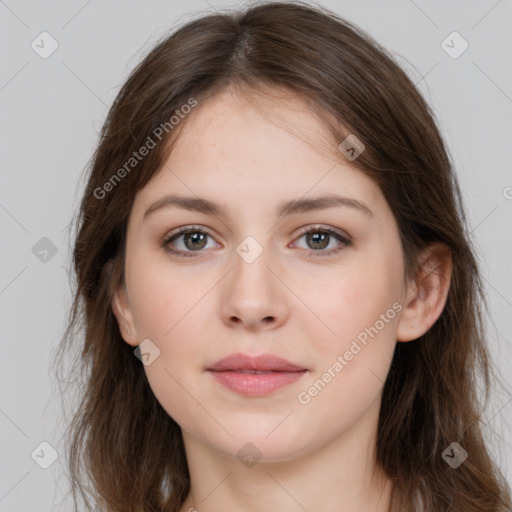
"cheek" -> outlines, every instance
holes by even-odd
[[[393,299],[387,291],[377,295],[377,290],[371,287],[359,288],[349,295],[341,292],[331,313],[331,324],[336,334],[323,336],[320,342],[317,337],[315,349],[316,361],[315,370],[308,381],[304,382],[297,400],[304,416],[310,424],[309,428],[313,431],[329,431],[331,436],[335,436],[348,429],[371,408],[377,406],[389,369],[396,344],[396,329],[398,314],[393,305]]]
[[[203,407],[204,398],[197,388],[198,379],[202,378],[206,326],[199,319],[205,316],[196,300],[189,303],[186,301],[170,301],[165,309],[157,300],[144,307],[147,337],[153,340],[160,350],[159,355],[152,364],[144,368],[150,386],[156,398],[166,412],[182,427],[195,432],[208,418]]]
[[[394,269],[391,263],[360,258],[356,265],[340,271],[334,280],[330,275],[330,280],[320,287],[303,289],[299,291],[300,296],[307,298],[306,302],[312,312],[309,324],[318,334],[310,338],[319,354],[330,357],[347,349],[351,341],[359,336],[364,339],[365,330],[377,323],[378,331],[382,330],[385,336],[393,335],[396,322],[396,312],[392,307],[399,296],[399,287],[397,281],[400,269]],[[381,320],[381,315],[385,316],[384,325]]]
[[[164,387],[168,390],[170,386],[180,386],[168,375],[171,374],[181,381],[180,376],[191,370],[199,369],[203,363],[201,353],[205,348],[205,343],[208,339],[208,333],[211,328],[211,311],[205,311],[209,303],[208,294],[215,282],[204,277],[193,279],[180,269],[172,269],[168,264],[156,262],[154,264],[134,266],[134,271],[131,275],[133,285],[132,289],[133,303],[132,311],[140,341],[148,338],[158,347],[160,354],[154,364],[145,368],[157,385],[159,381],[167,382]]]
[[[335,430],[348,428],[350,423],[362,415],[379,397],[387,375],[396,343],[396,330],[401,304],[397,301],[399,297],[401,268],[396,259],[382,258],[359,259],[357,264],[350,268],[350,272],[342,273],[336,283],[331,285],[329,293],[315,293],[317,304],[321,305],[322,319],[334,333],[330,332],[325,327],[323,336],[315,338],[315,352],[320,356],[313,375],[303,387],[300,403],[308,416],[319,427],[328,424]]]
[[[192,278],[187,272],[175,265],[170,264],[165,258],[141,252],[133,258],[131,267],[127,267],[127,278],[131,284],[130,293],[133,299],[132,308],[135,323],[141,339],[148,338],[157,340],[165,344],[179,324],[189,315],[193,316],[195,307],[207,293],[211,286],[202,278]]]

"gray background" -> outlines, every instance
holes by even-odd
[[[61,337],[70,296],[68,277],[70,242],[67,227],[82,193],[81,174],[96,145],[97,135],[110,105],[129,72],[158,38],[198,13],[244,3],[215,0],[128,2],[73,1],[47,2],[0,0],[1,69],[0,74],[1,149],[0,226],[2,233],[2,264],[0,268],[0,305],[2,340],[0,407],[0,512],[71,510],[64,496],[68,489],[63,473],[61,430],[65,422],[48,368],[53,349]],[[512,275],[509,264],[512,245],[512,182],[510,146],[512,103],[512,68],[509,56],[512,45],[512,4],[510,0],[454,1],[399,0],[384,1],[331,0],[320,3],[361,26],[394,54],[433,107],[455,162],[483,272],[491,310],[490,349],[509,390],[512,386],[512,328]],[[500,437],[491,445],[500,466],[512,482],[512,460],[511,433],[512,405],[510,393],[496,392],[485,418]],[[469,48],[457,58],[450,57],[440,44],[455,30],[469,43]],[[58,49],[45,60],[30,45],[45,30],[58,42]],[[45,470],[30,457],[36,448],[48,458],[49,450],[38,446],[47,441],[61,456]],[[48,241],[39,242],[46,236],[58,251],[54,255],[41,253]]]

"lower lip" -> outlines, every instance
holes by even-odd
[[[306,372],[306,370],[297,372],[277,372],[262,374],[251,374],[241,373],[234,371],[210,371],[211,374],[222,384],[231,390],[243,395],[252,396],[261,396],[266,395],[286,385],[298,381]]]

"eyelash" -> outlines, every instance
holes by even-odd
[[[315,257],[328,256],[338,253],[345,247],[350,246],[352,242],[333,229],[316,226],[311,226],[306,228],[302,228],[299,233],[298,239],[307,234],[319,232],[333,236],[341,242],[336,249],[331,249],[327,251],[323,250],[310,250],[310,254]],[[164,239],[162,246],[165,250],[180,257],[195,257],[194,252],[200,253],[201,251],[182,251],[169,248],[169,244],[175,239],[179,238],[180,235],[195,233],[202,233],[213,238],[209,233],[198,226],[190,226],[171,233]]]

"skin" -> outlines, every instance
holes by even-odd
[[[233,510],[256,511],[386,511],[392,484],[373,462],[382,390],[396,343],[414,340],[426,332],[440,315],[446,302],[452,263],[445,248],[435,243],[424,251],[424,267],[415,280],[405,283],[402,252],[396,221],[378,186],[340,154],[336,162],[320,150],[327,137],[324,127],[301,99],[290,94],[286,102],[267,99],[270,116],[278,115],[289,126],[308,128],[307,142],[256,109],[245,97],[226,90],[198,106],[190,115],[169,160],[135,198],[128,224],[125,282],[116,292],[111,303],[125,341],[134,347],[149,338],[161,353],[145,370],[153,392],[168,414],[181,426],[191,478],[191,491],[180,512],[196,509],[200,512]],[[272,353],[308,370],[300,380],[263,397],[244,397],[222,386],[204,369],[235,351],[253,355]],[[319,379],[365,328],[371,326],[396,302],[402,309],[305,405],[297,397]],[[334,192],[364,202],[373,212],[373,218],[351,207],[334,207],[276,218],[273,211],[281,201]],[[153,202],[170,193],[207,198],[226,206],[226,218],[173,207],[156,211],[143,220],[143,213]],[[172,230],[197,224],[210,235],[199,250],[181,235],[170,246],[193,254],[191,258],[169,254],[161,243]],[[345,247],[332,235],[325,249],[320,248],[297,230],[303,226],[333,228],[352,241]],[[235,250],[248,235],[255,239],[264,252],[249,264]],[[261,459],[249,468],[236,455],[248,441],[258,448]]]

